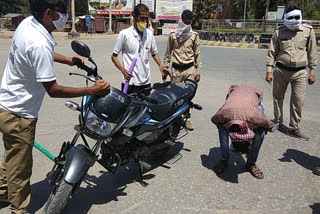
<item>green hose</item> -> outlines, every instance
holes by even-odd
[[[50,152],[40,145],[38,143],[34,142],[34,147],[35,147],[41,152],[47,156],[47,157],[53,161],[55,161],[55,156],[52,154]]]

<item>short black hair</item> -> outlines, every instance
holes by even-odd
[[[69,5],[69,0],[29,0],[30,9],[33,16],[39,21],[41,21],[43,17],[43,13],[48,9],[56,10],[55,9],[55,8],[59,8],[60,12],[63,13],[67,13],[68,3]]]
[[[303,11],[301,9],[295,6],[294,6],[287,8],[288,9],[284,12],[287,13],[288,13],[294,10],[298,10]]]
[[[187,9],[183,11],[181,15],[181,19],[183,20],[186,19],[193,19],[193,12]]]
[[[132,15],[133,13],[133,17],[136,18],[140,15],[141,11],[149,13],[149,8],[144,4],[140,4],[136,5],[134,9]]]

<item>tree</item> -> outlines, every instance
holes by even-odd
[[[28,0],[1,0],[0,3],[0,14],[15,13],[20,13],[25,14],[30,13],[29,4],[28,5]]]
[[[194,17],[194,21],[192,25],[194,29],[199,29],[201,28],[203,19],[209,19],[213,18],[213,14],[216,12],[217,6],[217,5],[214,0],[197,0],[199,1],[194,1],[193,8]]]
[[[309,0],[295,0],[295,6],[299,7],[303,12],[303,19],[312,20],[320,20],[320,11],[319,13],[320,7],[320,3],[319,1]]]
[[[87,14],[88,14],[88,0],[76,0],[75,3],[75,10],[76,16]]]

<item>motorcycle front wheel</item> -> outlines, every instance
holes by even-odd
[[[57,191],[52,191],[45,205],[44,209],[44,213],[47,214],[60,214],[65,206],[68,200],[72,193],[73,187],[73,185],[68,183],[63,179],[61,179],[61,180],[56,190]]]

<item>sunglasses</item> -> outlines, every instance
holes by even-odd
[[[290,20],[294,20],[292,19],[299,20],[300,19],[300,15],[296,15],[298,16],[291,16],[286,19]]]

